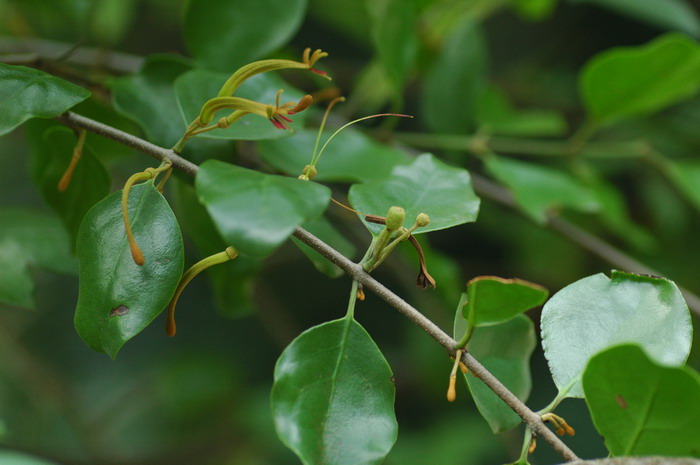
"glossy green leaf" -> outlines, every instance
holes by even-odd
[[[35,266],[61,273],[74,274],[77,270],[77,262],[70,252],[70,239],[59,219],[51,215],[36,210],[13,208],[1,208],[0,213],[0,262],[0,302],[27,308],[34,308],[34,285],[29,268]]]
[[[294,228],[305,221],[318,217],[325,209],[330,197],[330,190],[326,187],[312,182],[266,174],[214,160],[210,160],[202,164],[196,178],[195,185],[200,202],[205,205],[219,232],[227,243],[237,248],[241,253],[259,257],[269,255],[293,232]]]
[[[429,154],[422,154],[409,165],[394,167],[391,176],[384,179],[351,186],[349,199],[354,208],[362,213],[384,216],[391,206],[399,206],[405,209],[406,215],[404,226],[411,227],[419,213],[424,212],[430,216],[430,225],[417,229],[414,234],[418,234],[447,228],[476,220],[479,208],[480,200],[473,192],[470,175],[466,170],[449,166]],[[367,224],[368,228],[374,232],[380,231],[382,226]]]
[[[525,110],[514,109],[501,91],[492,86],[479,97],[477,105],[476,116],[478,124],[490,133],[499,134],[529,136],[559,136],[565,134],[567,130],[567,124],[562,115],[553,111],[529,109]]]
[[[352,258],[356,252],[356,247],[349,241],[327,220],[323,217],[322,217],[305,222],[302,227],[348,258]],[[310,261],[311,261],[317,270],[329,276],[334,278],[342,276],[345,273],[337,266],[307,245],[296,238],[292,237],[293,241]]]
[[[595,4],[626,16],[664,29],[675,30],[696,36],[700,36],[700,20],[697,14],[685,0],[569,0],[570,2]]]
[[[117,111],[137,122],[144,130],[149,141],[159,145],[169,147],[175,144],[185,131],[186,126],[179,114],[178,106],[172,87],[176,77],[193,67],[187,59],[173,55],[152,55],[147,58],[139,72],[112,80],[110,84],[113,94],[114,105]]]
[[[191,0],[185,13],[184,34],[186,45],[199,62],[210,69],[232,73],[238,68],[250,62],[261,58],[285,44],[297,32],[305,15],[307,4],[307,0]]]
[[[422,90],[422,114],[428,127],[434,132],[445,133],[465,133],[474,127],[476,106],[481,94],[486,88],[488,57],[486,41],[478,24],[474,21],[468,20],[445,40],[443,49],[440,53],[436,62],[428,72]]]
[[[700,428],[700,375],[690,368],[661,366],[654,363],[638,345],[620,345],[601,352],[589,361],[582,379],[587,402],[595,427],[604,438],[607,447],[613,455],[622,456],[638,455],[679,456],[689,456],[700,457],[700,444],[697,439]]]
[[[32,158],[32,172],[34,180],[45,202],[55,209],[63,221],[71,236],[73,245],[76,240],[81,221],[90,208],[109,193],[111,183],[109,175],[105,167],[95,156],[89,146],[85,145],[80,159],[74,171],[71,182],[67,189],[62,192],[58,190],[58,184],[70,162],[77,142],[77,138],[72,130],[64,127],[51,127],[38,138],[31,141],[33,145]]]
[[[648,114],[690,97],[700,88],[700,45],[688,37],[677,33],[668,33],[642,46],[634,47],[624,47],[608,50],[594,57],[586,64],[579,77],[580,90],[587,111],[594,122],[606,123],[625,118]]]
[[[370,21],[370,28],[375,48],[386,71],[400,91],[403,87],[412,68],[417,54],[418,42],[416,33],[417,19],[415,2],[411,0],[367,0],[365,3]]]
[[[7,133],[31,118],[52,118],[67,111],[77,104],[90,96],[90,92],[78,86],[39,70],[22,66],[14,66],[0,63],[0,136]]]
[[[199,116],[202,105],[211,98],[216,97],[221,87],[230,75],[199,69],[194,69],[179,76],[175,82],[175,93],[184,122],[188,124]],[[278,89],[285,89],[281,99],[281,104],[291,101],[296,102],[303,97],[302,93],[287,84],[274,74],[268,73],[255,76],[247,80],[237,89],[235,96],[267,104],[274,105]],[[253,140],[277,138],[289,135],[291,131],[278,129],[268,120],[257,115],[248,115],[227,128],[214,130],[204,133],[198,137],[208,138]],[[293,116],[294,122],[293,126],[303,127],[306,112],[302,112]],[[233,110],[225,110],[216,114],[214,121],[221,117],[230,114]]]
[[[467,293],[468,299],[467,304],[463,309],[463,315],[465,319],[470,320],[470,315],[473,315],[474,326],[490,325],[504,322],[521,313],[543,304],[548,295],[548,290],[539,285],[518,279],[506,279],[493,276],[482,276],[470,280],[467,284]]]
[[[357,130],[349,128],[339,133],[329,144],[317,164],[317,175],[313,180],[327,182],[365,182],[387,177],[395,166],[409,163],[411,159],[402,151],[379,143]],[[269,164],[285,173],[295,176],[299,175],[311,159],[317,134],[317,130],[306,130],[302,129],[287,138],[280,140],[268,140],[258,143],[261,157]],[[333,131],[325,131],[321,138],[320,147]]]
[[[228,262],[223,266],[214,266],[206,269],[204,273],[208,276],[213,289],[218,311],[222,314],[231,317],[240,317],[254,312],[253,286],[262,262],[241,254],[236,259]],[[195,245],[203,258],[222,251],[229,245],[222,239],[206,209],[198,200],[193,186],[177,180],[175,189],[178,221],[186,235]]]
[[[286,349],[276,363],[271,399],[273,415],[278,435],[286,445],[296,453],[305,465],[343,465],[380,464],[395,442],[398,429],[393,407],[395,392],[391,369],[376,345],[361,325],[349,316],[311,328],[300,335]]]
[[[539,224],[544,224],[547,220],[549,214],[563,208],[569,208],[584,212],[593,212],[599,208],[595,195],[584,185],[571,176],[561,171],[532,163],[493,155],[486,158],[485,163],[487,169],[491,175],[510,188],[516,201],[525,214]]]
[[[522,401],[526,401],[530,394],[532,383],[529,365],[529,360],[537,342],[533,322],[526,315],[519,315],[508,321],[476,330],[468,346],[469,352],[478,360],[512,392]],[[488,422],[494,433],[505,431],[519,425],[522,420],[509,406],[478,378],[469,374],[464,375],[475,402],[481,414]],[[454,334],[457,339],[466,331],[466,323],[458,311],[455,317]]]
[[[87,345],[114,358],[124,344],[151,323],[168,304],[182,275],[184,263],[184,253],[182,239],[176,219],[167,202],[155,188],[153,180],[133,187],[129,195],[129,213],[135,238],[145,257],[145,265],[137,266],[131,256],[121,213],[121,191],[115,192],[94,206],[85,217],[78,234],[77,249],[80,266],[79,296],[74,319],[76,330]]]
[[[603,274],[597,274],[580,280],[566,287],[553,296],[544,306],[541,317],[542,345],[555,383],[560,391],[570,397],[584,397],[580,379],[588,360],[598,352],[610,346],[625,342],[638,343],[648,351],[657,362],[669,365],[683,365],[689,353],[692,339],[692,327],[688,308],[679,290],[673,282],[663,278],[613,271],[610,279]]]

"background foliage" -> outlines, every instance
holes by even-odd
[[[680,0],[515,0],[247,1],[205,0],[0,0],[1,59],[26,64],[62,77],[93,92],[60,104],[76,111],[168,147],[178,140],[200,101],[216,91],[220,79],[247,61],[275,56],[297,59],[303,47],[322,48],[331,54],[321,64],[349,101],[335,108],[331,126],[378,111],[394,110],[415,115],[413,120],[371,122],[338,136],[320,162],[318,179],[345,193],[344,182],[364,181],[349,192],[355,206],[380,215],[388,205],[373,205],[373,191],[419,197],[421,185],[412,185],[412,169],[442,177],[449,164],[470,169],[481,201],[477,222],[420,236],[438,286],[434,292],[415,289],[414,258],[408,247],[377,270],[376,275],[442,327],[452,328],[455,307],[466,282],[479,274],[517,277],[541,284],[553,294],[575,281],[615,267],[551,228],[551,216],[566,219],[618,247],[675,282],[697,292],[700,214],[700,100],[696,94],[700,83],[700,23],[697,4]],[[72,325],[78,299],[77,266],[69,245],[79,240],[79,220],[65,212],[81,212],[154,161],[110,141],[88,134],[86,155],[74,182],[87,187],[59,203],[46,187],[55,184],[75,142],[73,134],[55,122],[35,119],[12,131],[26,119],[21,111],[43,116],[24,104],[44,99],[2,84],[0,154],[0,445],[57,463],[122,464],[293,464],[299,461],[276,437],[269,404],[275,361],[292,339],[311,326],[332,320],[356,328],[344,315],[349,280],[321,275],[313,266],[338,277],[338,270],[288,240],[272,254],[282,237],[251,253],[271,256],[262,263],[242,257],[194,281],[181,298],[176,339],[164,338],[160,319],[124,346],[115,362],[87,349]],[[492,464],[513,460],[521,445],[520,429],[495,436],[490,431],[514,421],[508,410],[487,423],[479,414],[485,394],[474,380],[467,380],[476,403],[461,386],[455,405],[443,400],[450,364],[440,346],[370,293],[354,313],[390,363],[395,381],[399,437],[385,464]],[[251,120],[246,139],[267,139],[258,143],[239,143],[236,127],[189,142],[184,155],[198,163],[210,157],[242,165],[237,175],[255,184],[254,167],[296,175],[311,154],[319,113],[295,116],[295,133],[288,138],[264,121]],[[245,243],[233,227],[212,224],[185,177],[175,179],[167,193],[184,235],[187,264],[225,247],[216,230]],[[586,399],[594,415],[591,421],[582,399],[567,399],[558,410],[578,432],[566,441],[582,458],[606,455],[605,444],[593,427],[598,399]],[[320,221],[304,225],[356,260],[369,239],[361,222],[333,208],[329,216],[342,236]],[[292,99],[327,85],[322,79],[290,72],[240,90],[255,97],[286,80],[284,97]],[[557,392],[538,343],[533,352],[531,407],[543,408]],[[527,320],[520,316],[500,329],[531,351]],[[654,379],[667,379],[657,362],[635,352],[635,365]],[[501,203],[480,176],[496,181],[512,193],[516,208]],[[530,390],[519,360],[505,370],[524,393]],[[605,352],[595,359],[597,368],[607,374],[622,352]],[[557,463],[555,453],[541,443],[531,462]],[[0,462],[41,464],[40,460],[0,451]],[[626,439],[607,437],[609,448],[624,452],[632,447]],[[497,331],[476,332],[482,344],[498,346]],[[678,369],[667,376],[692,385],[695,374]],[[466,198],[462,219],[474,218],[476,199]],[[398,163],[401,180],[397,186],[383,180]],[[583,378],[603,391],[618,388],[597,382],[593,371]],[[700,369],[696,347],[687,364]],[[426,156],[410,159],[426,150],[438,155],[444,162]],[[539,327],[540,309],[527,312]],[[62,56],[64,51],[79,42],[83,47]],[[608,279],[598,276],[595,284],[606,288]]]

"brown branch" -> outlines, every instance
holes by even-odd
[[[293,235],[345,271],[348,275],[362,284],[364,288],[369,289],[425,331],[453,356],[456,341],[416,309],[364,271],[360,265],[353,262],[303,228],[297,227]],[[523,419],[530,429],[546,441],[567,461],[579,459],[542,421],[537,413],[531,410],[513,394],[494,376],[470,354],[464,352],[462,360],[476,376],[477,376]],[[165,149],[106,125],[68,111],[56,119],[69,126],[85,129],[129,146],[162,161],[170,160],[174,167],[191,176],[196,176],[198,166],[182,158],[172,151]]]

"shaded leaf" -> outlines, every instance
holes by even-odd
[[[573,3],[590,3],[614,11],[631,18],[665,29],[676,30],[690,34],[696,37],[700,35],[700,21],[696,13],[690,5],[685,0],[568,0]]]
[[[695,208],[700,212],[700,162],[693,160],[681,160],[675,161],[665,160],[666,174],[676,187]]]
[[[34,286],[29,267],[36,266],[60,273],[75,274],[77,270],[77,262],[70,252],[70,239],[59,219],[43,212],[28,209],[12,208],[1,208],[0,213],[0,263],[0,302],[27,308],[35,308]]]
[[[417,37],[415,32],[417,23],[416,7],[413,0],[369,0],[365,2],[370,22],[370,28],[375,48],[386,71],[393,81],[400,92],[404,86],[415,60],[418,47]]]
[[[278,435],[286,445],[296,453],[305,465],[380,464],[397,439],[397,425],[393,407],[395,392],[391,369],[376,345],[361,325],[349,316],[308,329],[296,338],[285,350],[276,363],[271,399],[273,414]]]
[[[627,342],[638,343],[653,356],[655,361],[668,365],[682,365],[688,356],[692,338],[692,327],[688,308],[676,285],[671,280],[617,271],[613,271],[609,280],[604,274],[597,274],[580,280],[566,287],[553,296],[544,306],[541,317],[542,345],[557,388],[571,397],[584,397],[580,378],[589,359],[598,352],[612,345]]]
[[[194,69],[183,74],[176,79],[174,86],[175,94],[183,120],[183,128],[199,116],[200,110],[203,104],[210,99],[216,97],[221,87],[230,75],[199,69]],[[268,120],[257,115],[247,115],[227,128],[209,131],[200,135],[201,138],[254,140],[278,138],[288,136],[292,131],[278,129]],[[274,105],[278,90],[284,87],[285,91],[282,95],[281,103],[300,100],[303,94],[287,84],[274,74],[268,73],[254,76],[246,81],[237,89],[235,96],[267,104]],[[302,127],[306,113],[302,112],[293,116],[295,126]],[[229,115],[233,110],[226,110],[217,113],[213,121],[217,122],[220,117]]]
[[[325,209],[330,197],[330,191],[327,187],[311,182],[265,174],[214,160],[210,160],[202,164],[196,178],[195,185],[199,200],[205,205],[219,232],[227,243],[237,248],[241,253],[259,257],[269,255],[293,232],[294,228],[307,220],[318,217]]]
[[[317,174],[314,180],[329,182],[365,182],[387,177],[395,166],[409,163],[411,159],[402,151],[379,143],[357,130],[347,128],[338,134],[327,147],[317,165]],[[261,156],[269,164],[285,173],[295,176],[301,174],[304,167],[310,162],[316,139],[317,131],[303,129],[282,140],[268,140],[257,143]],[[320,147],[333,131],[325,131],[321,138]]]
[[[503,323],[477,329],[468,346],[469,352],[476,358],[513,393],[524,402],[529,396],[532,384],[529,361],[537,342],[532,321],[526,315],[519,315]],[[468,373],[465,378],[480,413],[488,422],[494,433],[505,431],[519,425],[522,420],[507,404],[479,379]],[[455,316],[454,335],[459,339],[466,329],[466,323],[459,311]]]
[[[499,89],[495,87],[491,87],[479,96],[476,112],[477,123],[490,133],[512,135],[547,136],[554,136],[566,134],[567,124],[562,115],[553,111],[529,109],[520,110],[513,108]]]
[[[541,20],[547,18],[554,10],[557,4],[557,0],[509,0],[516,12],[518,12],[523,18],[534,20]]]
[[[31,118],[52,118],[65,112],[90,96],[90,92],[78,86],[39,70],[22,66],[14,66],[0,63],[0,135],[4,135]]]
[[[2,450],[0,453],[0,462],[4,465],[56,465],[56,462],[48,461],[42,458],[40,458],[21,452]]]
[[[140,71],[134,74],[114,79],[110,82],[115,109],[120,113],[136,121],[143,129],[149,141],[162,146],[169,147],[175,144],[184,133],[186,125],[178,115],[178,107],[172,87],[175,80],[179,75],[190,69],[192,65],[187,59],[174,55],[152,55],[147,57]]]
[[[594,424],[605,440],[605,444],[613,455],[623,456],[636,455],[687,456],[700,457],[700,445],[697,440],[700,429],[700,375],[690,368],[661,366],[654,363],[638,345],[621,345],[601,352],[589,361],[582,379],[587,402]]]
[[[231,73],[241,66],[260,58],[282,46],[294,35],[300,26],[305,15],[307,4],[307,0],[191,0],[185,13],[184,26],[184,35],[186,44],[199,63],[211,69]]]
[[[106,353],[114,359],[124,343],[136,335],[155,319],[167,305],[174,292],[182,274],[184,263],[184,254],[181,234],[175,217],[163,196],[156,190],[153,181],[134,186],[129,196],[129,213],[135,238],[145,256],[145,265],[137,266],[131,256],[121,213],[121,191],[115,192],[94,206],[85,217],[78,234],[77,249],[80,266],[80,278],[79,295],[74,321],[76,329],[83,340],[94,350]]]
[[[474,111],[480,95],[486,88],[488,53],[485,39],[478,23],[470,19],[457,29],[445,40],[443,49],[425,79],[422,92],[422,114],[428,127],[434,132],[447,133],[466,133],[474,127],[475,117]]]
[[[207,268],[204,272],[211,281],[217,306],[220,313],[229,317],[238,317],[254,312],[253,291],[254,283],[262,262],[244,255],[239,255],[236,259],[228,262],[223,266],[215,266]],[[194,189],[191,185],[178,181],[176,185],[177,211],[180,224],[187,237],[191,239],[202,256],[209,256],[222,251],[229,245],[222,239],[206,209],[198,200]]]
[[[579,82],[582,97],[587,111],[594,122],[606,123],[625,118],[648,114],[690,97],[700,88],[700,45],[686,36],[676,33],[668,33],[642,46],[634,47],[621,47],[605,51],[589,60],[580,73]]]
[[[306,222],[301,226],[346,257],[352,258],[356,252],[356,247],[341,234],[325,217],[321,217]],[[309,259],[313,264],[317,270],[331,277],[341,277],[344,273],[341,269],[319,253],[295,237],[292,237],[293,242]]]
[[[414,234],[418,234],[447,228],[476,220],[479,208],[480,200],[473,191],[469,173],[463,169],[449,166],[429,154],[422,154],[409,165],[395,167],[390,176],[384,179],[350,186],[349,199],[354,208],[363,213],[384,216],[391,206],[399,206],[405,209],[406,215],[404,226],[411,227],[419,213],[424,212],[430,216],[430,225],[417,229]],[[381,230],[381,226],[367,223],[367,227],[375,233]]]
[[[599,208],[595,195],[583,184],[564,172],[532,163],[493,155],[485,158],[485,165],[491,175],[510,188],[518,204],[526,215],[539,224],[544,224],[547,220],[549,213],[562,208],[569,208],[580,211],[587,212],[595,211]]]
[[[105,167],[95,156],[90,148],[86,145],[83,150],[81,157],[73,173],[71,182],[67,189],[62,192],[58,190],[58,184],[70,163],[77,138],[72,130],[64,127],[51,127],[38,140],[33,138],[32,165],[33,178],[45,202],[55,209],[63,221],[71,236],[71,242],[74,246],[82,219],[92,206],[108,194],[111,184],[109,175]]]
[[[467,293],[468,299],[467,304],[463,309],[463,317],[469,321],[472,314],[475,327],[505,322],[517,315],[540,305],[545,301],[548,295],[548,290],[539,285],[518,279],[506,279],[493,276],[482,276],[470,280],[467,284]]]

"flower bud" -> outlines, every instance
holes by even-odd
[[[393,232],[397,230],[402,226],[406,216],[405,211],[403,208],[397,206],[393,206],[387,211],[386,222],[386,226],[388,231]]]
[[[430,217],[425,213],[421,213],[417,216],[416,221],[416,225],[419,227],[424,227],[430,224]]]

